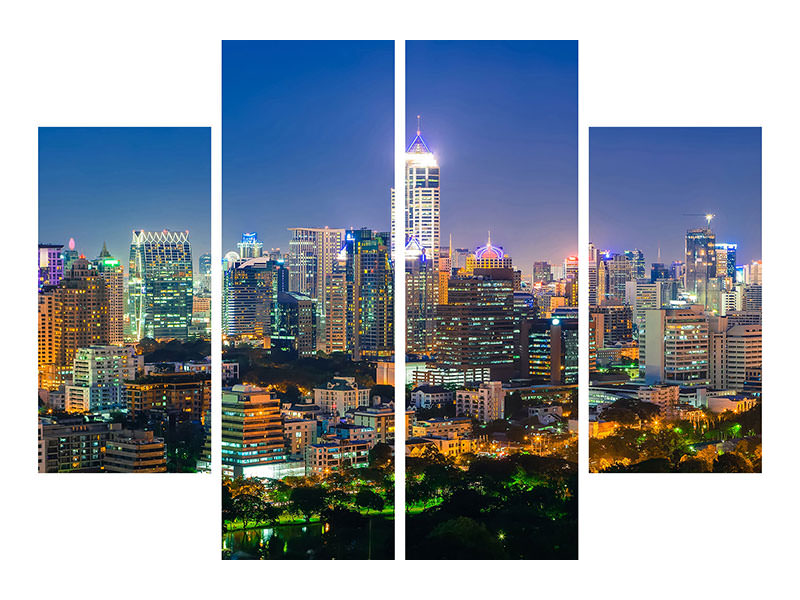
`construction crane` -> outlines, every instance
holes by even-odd
[[[683,216],[700,216],[705,218],[707,222],[707,226],[711,227],[710,226],[711,220],[716,216],[715,214],[707,213],[684,213]]]

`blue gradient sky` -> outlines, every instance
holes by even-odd
[[[447,245],[449,233],[453,234],[454,247],[474,248],[485,243],[488,228],[492,230],[492,241],[511,255],[516,266],[529,275],[534,259],[562,263],[565,256],[577,252],[577,132],[578,46],[576,41],[408,41],[406,47],[407,143],[416,132],[416,114],[422,115],[422,134],[441,166],[441,245]]]
[[[289,227],[368,227],[388,232],[390,224],[390,193],[393,175],[394,56],[392,41],[224,41],[222,74],[223,114],[223,216],[222,231],[223,253],[234,250],[244,231],[256,231],[266,248],[275,247],[288,251]]]
[[[683,259],[686,229],[704,224],[705,220],[698,216],[685,216],[684,213],[715,213],[712,228],[720,242],[737,243],[737,265],[761,258],[761,128],[590,128],[590,238],[599,248],[620,251],[637,247],[643,251],[648,266],[657,259],[657,250],[661,247],[662,262]]]
[[[210,251],[210,128],[110,128],[39,128],[39,242],[66,244],[71,236],[76,240],[76,249],[91,259],[97,257],[105,240],[111,254],[122,261],[127,270],[132,230],[189,230],[195,268],[199,255]]]

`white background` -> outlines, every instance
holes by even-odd
[[[798,147],[798,20],[785,3],[689,2],[585,2],[513,3],[336,2],[295,4],[174,2],[37,2],[5,7],[0,18],[1,55],[0,126],[4,269],[2,366],[3,570],[8,597],[148,596],[157,598],[242,596],[475,597],[633,597],[698,597],[709,594],[731,597],[783,597],[796,595],[797,533],[797,387],[795,383],[797,321],[795,317]],[[580,249],[588,244],[588,125],[742,125],[763,127],[764,325],[764,473],[760,475],[581,475],[579,562],[497,562],[479,566],[466,562],[431,565],[414,562],[322,563],[224,562],[220,560],[219,481],[213,476],[36,475],[34,245],[37,241],[37,125],[212,125],[212,231],[218,231],[220,211],[220,39],[578,39],[580,56]],[[586,469],[587,440],[581,438],[582,470]],[[583,262],[581,292],[585,307],[586,274]],[[221,258],[215,233],[214,260]]]

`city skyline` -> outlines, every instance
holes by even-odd
[[[659,247],[664,264],[683,259],[685,234],[689,229],[707,226],[704,214],[714,214],[711,224],[718,243],[737,243],[737,265],[761,259],[761,128],[590,128],[590,241],[600,250],[619,252],[636,248],[644,252],[648,272],[651,263],[656,262]],[[642,210],[642,198],[648,198],[647,210]]]
[[[533,261],[545,260],[558,265],[577,252],[577,41],[432,42],[412,41],[406,43],[407,103],[405,144],[414,139],[420,115],[422,136],[442,169],[441,192],[441,245],[445,247],[452,232],[454,247],[472,250],[485,244],[488,229],[492,231],[492,239],[514,258],[515,266],[529,276]],[[519,218],[541,212],[540,221]]]
[[[393,178],[393,133],[394,63],[393,43],[388,41],[309,41],[298,43],[279,41],[224,41],[222,76],[223,102],[223,202],[225,207],[222,226],[223,254],[235,248],[243,233],[256,231],[266,249],[276,247],[287,253],[291,227],[371,228],[378,231],[389,231],[389,196]]]
[[[75,239],[75,249],[91,260],[99,256],[105,242],[108,252],[123,264],[127,273],[133,230],[160,230],[189,231],[194,267],[197,273],[199,256],[211,251],[210,218],[210,129],[182,127],[124,127],[116,128],[94,127],[41,127],[39,131],[39,242],[68,245],[70,238]],[[57,211],[58,219],[51,219],[46,216]]]

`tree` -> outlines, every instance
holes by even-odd
[[[388,465],[393,456],[393,450],[391,445],[382,442],[379,442],[369,450],[369,464],[373,467],[383,467]]]
[[[292,511],[301,514],[308,523],[312,516],[321,512],[327,505],[325,492],[321,487],[301,486],[292,489],[289,495],[289,502],[292,507]]]
[[[484,524],[463,516],[440,523],[427,537],[427,542],[423,547],[424,555],[418,558],[431,559],[501,559],[506,558],[506,554],[498,535],[492,535]]]
[[[718,473],[746,473],[753,472],[752,466],[746,458],[738,454],[730,452],[726,452],[718,456],[713,463],[713,472]]]
[[[357,507],[369,510],[374,510],[377,512],[383,510],[385,503],[383,497],[369,488],[363,486],[357,493],[355,497],[355,504]]]

